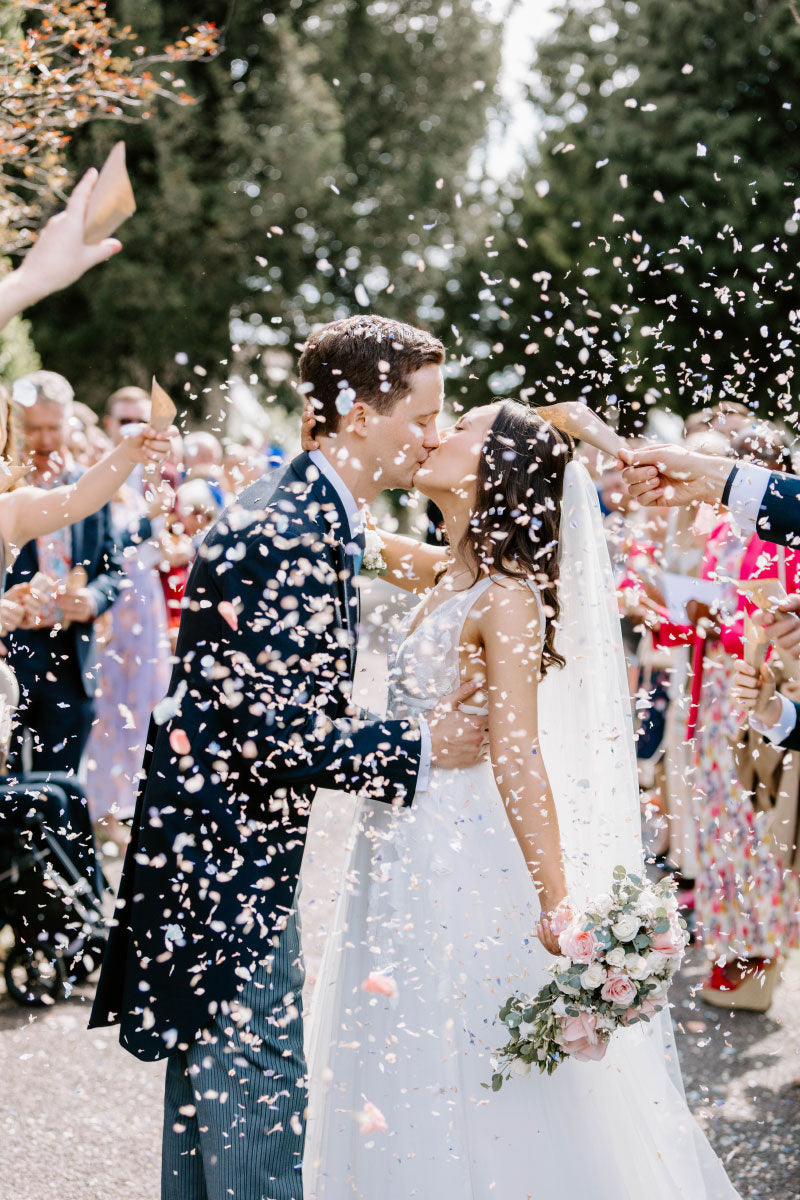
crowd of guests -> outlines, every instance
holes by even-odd
[[[80,521],[23,545],[9,574],[0,608],[0,627],[6,659],[19,684],[20,700],[6,767],[10,774],[72,774],[84,779],[93,824],[110,854],[127,840],[124,819],[132,813],[150,713],[166,690],[186,579],[202,534],[237,492],[277,464],[276,447],[226,443],[210,432],[200,431],[170,438],[170,452],[155,476],[138,466],[102,508]],[[14,454],[31,461],[29,482],[44,490],[71,483],[121,441],[126,427],[146,424],[150,410],[150,393],[134,386],[123,386],[107,398],[102,419],[77,399],[67,378],[42,369],[20,379],[4,399]]]
[[[713,1007],[765,1010],[769,1006],[782,957],[798,944],[797,826],[800,762],[796,753],[773,745],[734,687],[745,649],[745,621],[767,619],[739,584],[754,580],[778,580],[789,595],[800,593],[800,553],[742,531],[729,511],[710,505],[688,508],[638,507],[616,471],[589,459],[598,486],[617,583],[636,722],[643,813],[652,858],[677,878],[685,913],[708,958],[708,971],[699,996]],[[694,450],[756,463],[778,472],[792,472],[791,439],[784,428],[755,418],[745,406],[727,401],[689,417],[679,435],[685,445]],[[772,670],[786,695],[800,696],[800,619],[791,611],[776,615],[770,630]]]

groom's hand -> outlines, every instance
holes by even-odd
[[[681,446],[658,445],[634,449],[626,448],[619,453],[624,466],[622,477],[632,498],[644,505],[686,505],[699,501],[713,503],[720,500],[726,482],[735,463],[724,457],[690,451]]]
[[[463,713],[458,710],[458,705],[468,700],[482,685],[480,680],[476,679],[462,684],[447,696],[442,699],[433,711],[429,723],[432,747],[432,761],[434,765],[447,768],[462,768],[474,765],[486,754],[488,731],[488,715]]]

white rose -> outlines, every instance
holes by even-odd
[[[519,1058],[514,1058],[510,1064],[512,1073],[518,1076],[523,1077],[529,1076],[531,1072],[531,1064]]]
[[[605,957],[607,963],[612,967],[619,968],[623,966],[625,961],[625,951],[620,947],[616,947],[608,952]]]
[[[530,1039],[534,1031],[535,1027],[534,1023],[530,1022],[522,1021],[518,1027],[521,1038],[526,1040]]]
[[[637,980],[644,980],[651,973],[651,969],[647,959],[644,956],[636,954],[626,954],[624,962],[624,967],[630,978]]]
[[[664,969],[668,962],[667,956],[656,950],[651,950],[647,956],[647,959],[651,973],[656,974],[660,974]]]
[[[632,914],[623,913],[612,927],[612,932],[615,938],[620,941],[629,941],[633,939],[639,931],[640,923],[638,919]]]
[[[591,910],[601,916],[607,916],[611,910],[614,904],[613,897],[609,894],[603,893],[595,897],[591,905]]]
[[[598,962],[594,962],[587,967],[581,975],[580,980],[583,988],[590,990],[600,986],[605,980],[606,976],[606,972],[603,966]]]
[[[667,995],[669,988],[669,984],[666,982],[658,982],[655,988],[651,989],[647,995],[647,999],[656,1002],[664,999]]]

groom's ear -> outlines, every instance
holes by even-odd
[[[353,432],[362,437],[367,437],[369,433],[369,423],[371,411],[368,405],[361,401],[356,400],[348,415],[348,423]]]

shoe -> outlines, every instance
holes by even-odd
[[[744,978],[737,982],[729,979],[722,968],[715,966],[711,975],[699,992],[700,998],[709,1005],[720,1009],[765,1012],[769,1009],[779,972],[779,964],[777,960],[753,960],[753,965],[745,970]]]

